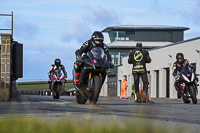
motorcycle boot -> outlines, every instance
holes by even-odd
[[[146,100],[147,92],[148,91],[143,91],[142,96],[142,102],[145,103],[146,103],[146,102],[147,98]]]
[[[136,92],[136,98],[137,98],[135,102],[136,103],[140,103],[141,101],[140,97],[139,92]]]
[[[182,88],[181,87],[180,83],[177,81],[176,81],[174,85],[177,92],[181,95],[184,93]]]
[[[81,75],[81,73],[76,73],[75,71],[75,76],[74,85],[77,85],[75,86],[79,85],[79,79]]]

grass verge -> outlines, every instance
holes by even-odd
[[[35,89],[45,88],[49,88],[49,84],[33,84],[29,85],[18,85],[17,90],[22,90]],[[73,86],[73,83],[65,83],[65,86]],[[68,89],[70,89],[69,87]]]
[[[0,128],[2,133],[60,133],[58,132],[65,133],[181,133],[186,132],[178,126],[176,129],[167,129],[166,127],[162,126],[154,125],[151,123],[143,123],[139,121],[135,122],[126,123],[122,122],[120,123],[116,123],[116,121],[108,121],[101,123],[103,122],[95,121],[83,121],[79,123],[70,121],[69,119],[63,118],[65,120],[55,121],[48,121],[40,120],[32,118],[14,118],[10,119],[0,119]]]

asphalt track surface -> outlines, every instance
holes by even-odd
[[[75,96],[60,96],[60,99],[55,99],[51,96],[29,95],[19,95],[11,101],[5,102],[0,102],[0,118],[3,119],[18,117],[22,116],[25,117],[33,117],[37,119],[50,120],[69,119],[74,122],[79,122],[88,120],[96,120],[105,122],[112,120],[121,123],[125,123],[133,121],[137,121],[151,123],[157,125],[161,125],[172,129],[178,126],[182,126],[186,131],[191,132],[198,132],[200,129],[200,99],[197,104],[184,104],[181,99],[152,99],[155,103],[135,103],[133,99],[120,99],[117,97],[100,97],[96,105],[91,105],[87,102],[86,104],[82,105],[76,103]]]

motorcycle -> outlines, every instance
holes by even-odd
[[[93,105],[97,103],[102,86],[104,82],[106,76],[109,71],[110,73],[110,68],[109,64],[107,60],[107,55],[105,54],[103,49],[99,47],[95,47],[90,51],[86,53],[86,54],[82,56],[82,61],[83,65],[80,78],[79,77],[79,81],[80,81],[78,85],[75,85],[76,90],[77,88],[76,98],[76,102],[79,104],[85,104],[89,98],[89,104],[91,104]]]
[[[182,98],[184,103],[189,104],[192,100],[193,104],[197,104],[197,97],[198,93],[197,86],[198,86],[197,82],[198,82],[196,77],[195,74],[194,69],[190,68],[189,65],[184,65],[186,66],[183,66],[181,71],[180,72],[180,82],[181,80],[180,84],[183,91]]]
[[[63,92],[64,88],[65,81],[65,77],[66,76],[62,75],[61,70],[57,69],[59,70],[55,70],[54,73],[51,78],[51,83],[50,81],[51,85],[51,89],[53,92],[53,98],[55,99],[59,99],[61,93]]]

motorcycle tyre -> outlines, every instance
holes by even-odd
[[[76,93],[76,102],[79,104],[84,104],[88,101],[87,100],[78,90]],[[84,85],[83,87],[85,87],[81,89],[86,89],[84,88],[88,87]]]
[[[189,86],[189,93],[190,93],[193,104],[197,104],[197,100],[194,88],[193,86]]]
[[[93,84],[93,88],[92,95],[91,95],[89,104],[92,105],[96,104],[98,100],[101,87],[101,80],[99,76],[94,76]]]
[[[55,89],[55,94],[53,96],[54,99],[59,99],[61,90],[62,90],[62,84],[56,84]]]

